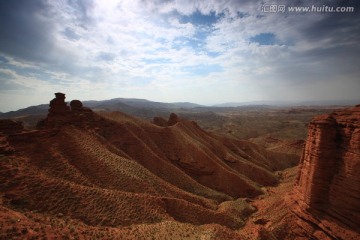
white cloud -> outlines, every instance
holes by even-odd
[[[324,37],[318,37],[316,42],[316,29],[310,26],[324,25],[329,16],[325,14],[267,14],[261,12],[261,3],[257,1],[179,1],[140,1],[107,1],[95,0],[92,4],[85,5],[82,0],[72,5],[64,1],[47,1],[49,9],[35,16],[48,24],[43,33],[51,43],[47,48],[45,58],[40,61],[35,57],[31,60],[5,53],[6,59],[2,72],[15,84],[34,89],[41,92],[59,89],[85,97],[96,96],[103,99],[120,96],[149,98],[154,100],[177,101],[196,101],[202,103],[210,102],[259,100],[281,97],[276,89],[285,89],[293,84],[308,84],[310,80],[318,82],[314,86],[318,89],[327,78],[334,88],[338,86],[334,78],[342,78],[352,86],[356,86],[352,79],[360,74],[353,69],[358,55],[346,56],[350,51],[341,53],[348,67],[342,69],[339,64],[340,60],[334,60],[341,50],[334,51],[333,55],[327,50],[351,44],[351,40],[341,43],[341,38],[324,32]],[[262,45],[251,41],[252,37],[265,33],[272,33],[276,42],[272,45]],[[194,12],[198,17],[211,16],[213,23],[201,26],[194,21],[184,21],[184,16],[188,19],[195,18]],[[269,92],[272,88],[273,93],[263,94],[264,85]],[[324,70],[331,64],[332,75]],[[194,70],[193,74],[189,74],[189,69]]]

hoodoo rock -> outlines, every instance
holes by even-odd
[[[50,102],[49,114],[48,114],[46,119],[39,121],[37,128],[50,127],[57,127],[61,126],[65,124],[82,124],[86,120],[90,120],[92,117],[92,110],[83,106],[82,102],[79,100],[72,100],[69,107],[65,101],[65,94],[57,92],[59,93],[54,93],[56,97],[52,100]]]
[[[311,121],[308,127],[308,134],[306,143],[301,160],[300,170],[295,190],[295,198],[297,203],[295,212],[303,219],[313,222],[323,230],[326,234],[332,238],[341,239],[354,239],[360,236],[360,104],[354,108],[335,112],[331,114],[318,116]]]
[[[55,97],[56,96],[52,101],[51,99],[50,104],[49,115],[67,115],[65,114],[69,113],[70,109],[67,105],[65,101],[65,94],[61,93],[57,92],[59,93],[55,93]]]

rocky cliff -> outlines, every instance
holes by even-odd
[[[325,234],[317,238],[324,238],[324,237],[340,239],[355,239],[360,236],[360,122],[360,104],[353,108],[319,116],[313,119],[308,126],[308,134],[307,139],[301,160],[300,171],[295,189],[296,203],[295,212],[304,220],[312,224],[305,224],[314,232],[318,226]]]

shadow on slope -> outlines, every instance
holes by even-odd
[[[220,208],[219,203],[241,197],[252,197],[262,193],[261,186],[277,184],[277,176],[272,172],[296,164],[295,156],[269,152],[249,142],[230,140],[203,131],[196,123],[181,119],[175,119],[171,126],[160,126],[119,113],[104,113],[100,116],[92,113],[91,118],[86,120],[82,114],[80,122],[67,122],[63,125],[40,130],[8,135],[3,141],[6,146],[14,149],[0,158],[2,205],[20,212],[35,211],[51,216],[67,216],[90,225],[103,226],[124,226],[143,223],[156,223],[164,221],[177,221],[191,223],[196,225],[214,223],[233,228],[240,228],[248,213],[237,215],[229,213],[238,205],[251,207],[243,200],[239,199],[231,204],[223,204]],[[71,119],[77,119],[75,114]]]

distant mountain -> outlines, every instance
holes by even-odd
[[[202,107],[202,105],[200,105],[192,103],[185,102],[171,103],[155,102],[143,99],[137,99],[129,98],[131,99],[123,98],[117,98],[113,99],[100,101],[84,101],[83,103],[87,106],[92,108],[107,107],[113,107],[116,105],[124,104],[128,106],[139,108],[143,108],[164,109],[168,109],[189,108]]]
[[[230,107],[251,106],[301,106],[327,106],[334,105],[345,106],[349,105],[350,106],[355,105],[360,103],[360,100],[312,100],[310,101],[260,101],[238,102],[231,102],[213,105],[213,107]]]
[[[12,118],[24,116],[35,115],[43,115],[47,114],[47,113],[49,106],[48,104],[42,104],[40,105],[27,107],[27,108],[20,109],[16,111],[12,111],[4,113],[0,113],[0,118],[4,119],[5,118]]]
[[[212,105],[215,107],[231,107],[248,106],[261,106],[265,105],[269,106],[269,105],[273,106],[284,105],[291,105],[295,104],[293,102],[277,101],[250,101],[248,102],[229,102],[220,104]]]
[[[97,101],[93,100],[87,101],[83,101],[84,106],[91,108],[95,111],[119,111],[140,117],[147,118],[151,118],[157,115],[161,115],[166,114],[167,116],[169,112],[176,110],[183,109],[188,109],[204,107],[202,105],[186,102],[165,103],[161,102],[155,102],[144,99],[126,98],[116,98],[114,99]],[[0,114],[0,118],[15,118],[38,115],[46,115],[48,111],[49,105],[47,104],[40,104],[42,105],[32,106],[25,108]]]
[[[147,119],[151,119],[155,116],[162,116],[167,115],[171,112],[190,112],[194,111],[199,112],[218,111],[222,111],[228,108],[246,109],[247,110],[251,109],[255,110],[264,109],[268,109],[287,106],[319,106],[342,105],[342,106],[359,104],[360,100],[328,101],[311,101],[297,102],[275,101],[262,101],[240,102],[231,102],[210,106],[206,106],[188,102],[179,102],[169,103],[149,101],[145,99],[127,98],[113,98],[115,99],[97,101],[93,100],[87,101],[83,101],[84,106],[88,107],[96,111],[120,111],[128,114]],[[32,106],[14,111],[4,113],[0,113],[0,119],[9,118],[23,118],[29,116],[45,116],[48,112],[49,104],[40,104],[42,105]]]
[[[335,101],[337,100],[318,101],[303,101],[298,103],[297,105],[310,106],[324,106],[335,105],[346,106],[350,105],[351,106],[356,105],[360,103],[360,99],[356,100],[341,100]]]

